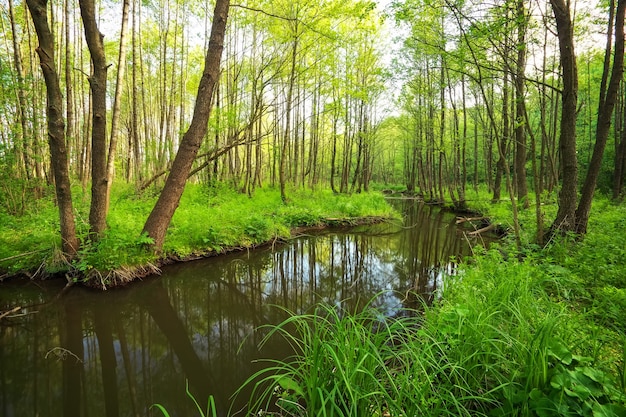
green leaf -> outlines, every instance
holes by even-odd
[[[583,374],[594,381],[599,383],[601,384],[606,380],[606,376],[604,372],[595,368],[589,367],[582,367],[581,369]]]
[[[161,411],[164,416],[166,417],[170,417],[169,413],[168,412],[162,405],[158,404],[154,404],[149,408],[156,408],[160,411]]]
[[[549,352],[556,358],[561,362],[566,365],[571,365],[573,357],[571,352],[564,344],[557,340],[553,339],[549,343]]]
[[[279,384],[283,390],[296,392],[295,393],[300,396],[304,396],[304,393],[298,382],[291,378],[286,376],[282,376],[278,381]]]
[[[595,403],[593,407],[593,417],[626,417],[626,408],[620,405],[614,404],[603,404]]]

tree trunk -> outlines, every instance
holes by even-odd
[[[286,120],[280,159],[279,164],[279,177],[281,198],[284,204],[287,204],[288,200],[286,193],[286,184],[287,180],[286,175],[286,168],[289,144],[291,125],[290,127],[293,90],[295,82],[296,68],[296,62],[298,43],[298,39],[297,35],[298,31],[296,26],[295,32],[296,36],[293,42],[292,50],[290,75],[286,101],[286,105],[285,116]]]
[[[603,157],[610,129],[612,115],[623,74],[624,50],[624,17],[626,9],[626,0],[618,0],[617,9],[615,16],[615,49],[610,81],[606,89],[601,87],[596,129],[596,139],[592,156],[583,187],[579,204],[576,213],[576,232],[580,234],[586,233],[593,197],[601,167]],[[612,33],[607,33],[607,43],[605,63],[605,73],[608,73],[608,66]],[[603,77],[603,81],[607,78]]]
[[[517,17],[516,15],[518,36],[517,45],[517,56],[515,80],[516,106],[516,119],[515,138],[516,142],[515,155],[515,174],[517,197],[521,201],[524,208],[529,208],[528,192],[526,176],[526,162],[527,158],[526,139],[525,105],[524,107],[526,52],[526,45],[525,41],[527,22],[527,18],[525,13],[524,0],[517,0]]]
[[[106,169],[106,201],[104,218],[109,210],[110,193],[114,172],[114,166],[118,137],[120,115],[121,101],[126,63],[126,29],[128,18],[130,0],[124,0],[122,10],[122,20],[120,38],[118,64],[118,70],[117,74],[114,100],[112,113],[111,134]]]
[[[616,150],[615,163],[613,177],[613,199],[616,200],[621,196],[623,191],[624,175],[626,171],[626,105],[625,92],[622,92],[622,101],[620,118],[622,127],[620,131],[616,132]],[[621,90],[626,91],[623,86]]]
[[[578,85],[578,78],[576,57],[574,51],[574,37],[573,24],[570,14],[569,3],[564,0],[550,0],[555,17],[558,35],[563,84],[562,93],[562,106],[559,143],[562,177],[562,185],[559,194],[557,215],[551,227],[551,232],[559,231],[563,232],[574,231],[576,222],[575,216],[576,212],[578,171],[576,149],[576,120]]]
[[[106,228],[107,182],[106,157],[107,153],[106,120],[106,97],[107,67],[103,41],[104,36],[100,32],[97,26],[94,0],[81,0],[79,3],[84,27],[85,35],[92,62],[92,73],[89,79],[92,96],[92,115],[91,178],[92,182],[91,191],[91,201],[89,218],[90,230],[91,239],[97,239]]]
[[[25,79],[19,42],[14,13],[13,1],[9,0],[9,14],[13,41],[14,63],[16,71],[17,81],[18,116],[21,129],[18,136],[20,144],[22,148],[22,153],[24,165],[24,171],[28,180],[31,180],[33,172],[30,159],[30,144],[29,133],[27,129],[26,98],[26,94],[24,80]]]
[[[220,65],[229,6],[229,0],[216,0],[210,40],[205,59],[205,66],[199,86],[192,120],[189,128],[182,138],[179,149],[172,164],[172,168],[157,202],[144,225],[143,232],[147,233],[154,241],[154,247],[155,251],[161,251],[167,229],[178,205],[183,192],[187,178],[202,141],[207,131],[207,124],[211,111],[212,97],[220,72]]]
[[[65,141],[65,123],[62,115],[63,109],[62,97],[58,74],[55,69],[54,40],[48,24],[47,9],[47,0],[27,0],[27,4],[30,11],[40,44],[36,50],[39,56],[41,68],[45,79],[47,96],[48,141],[50,150],[52,168],[54,176],[57,201],[59,206],[60,226],[63,252],[70,257],[74,257],[80,245],[76,233],[70,183],[67,151]]]

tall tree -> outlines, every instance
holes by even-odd
[[[40,45],[35,49],[40,59],[40,64],[46,85],[47,109],[48,141],[50,150],[52,170],[54,175],[56,196],[59,208],[60,224],[63,251],[67,256],[72,257],[77,253],[79,242],[76,232],[70,183],[68,159],[65,137],[65,125],[63,117],[63,106],[59,78],[56,68],[54,38],[48,23],[47,8],[47,0],[27,0],[27,6],[30,11]]]
[[[160,251],[163,245],[167,229],[178,205],[184,189],[188,175],[203,139],[207,132],[207,125],[212,106],[212,99],[220,71],[220,67],[230,0],[217,0],[214,12],[210,39],[205,58],[205,65],[198,89],[193,116],[191,123],[181,142],[164,187],[142,230],[154,240],[154,250]]]
[[[515,133],[515,175],[517,196],[521,201],[525,208],[529,207],[526,171],[527,150],[526,137],[525,104],[525,78],[526,56],[527,48],[526,43],[527,17],[524,2],[524,0],[517,0],[516,5],[517,41],[517,54],[515,80],[515,110],[516,114]]]
[[[612,25],[610,21],[607,36],[607,43],[605,54],[603,76],[600,91],[600,98],[598,106],[595,145],[585,180],[576,214],[576,232],[582,234],[586,233],[593,198],[611,125],[611,120],[623,74],[624,56],[624,19],[626,8],[626,0],[618,0],[615,16],[615,34],[614,39],[615,45],[610,80],[607,84],[611,51]]]
[[[91,146],[92,176],[91,201],[89,218],[91,238],[96,238],[106,229],[107,195],[107,167],[106,102],[107,66],[103,41],[104,36],[100,32],[97,25],[94,0],[79,0],[85,35],[91,57],[92,67],[92,74],[88,77],[92,95],[92,139]]]
[[[26,95],[24,80],[24,71],[22,63],[21,50],[18,37],[14,12],[13,1],[9,0],[9,15],[12,33],[14,58],[14,63],[16,71],[17,81],[18,118],[21,127],[18,136],[23,152],[24,171],[27,179],[31,178],[30,148],[28,136],[30,136],[27,130]]]
[[[114,165],[118,139],[119,131],[120,112],[126,62],[126,29],[128,21],[128,17],[130,4],[130,0],[123,0],[122,13],[122,20],[119,44],[119,51],[115,92],[112,114],[111,129],[111,136],[109,146],[109,150],[107,158],[106,173],[106,180],[107,188],[106,195],[105,218],[109,208],[110,193],[114,172]]]
[[[574,35],[573,24],[570,12],[569,0],[550,0],[556,23],[559,45],[562,80],[561,116],[559,145],[562,176],[562,185],[559,194],[557,215],[551,228],[552,232],[560,231],[562,232],[575,231],[576,217],[578,171],[576,149],[576,119],[578,87],[578,79],[577,64],[574,46]]]

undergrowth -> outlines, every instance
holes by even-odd
[[[219,253],[225,250],[250,247],[277,239],[288,238],[293,227],[324,225],[327,219],[344,219],[369,216],[392,217],[394,213],[380,193],[367,193],[348,195],[336,195],[329,191],[291,191],[291,203],[283,205],[278,190],[269,188],[257,189],[252,197],[236,192],[225,184],[206,185],[188,184],[167,233],[162,257],[184,258],[195,254]],[[89,227],[88,222],[89,198],[79,187],[73,190],[77,230],[83,244],[76,259],[70,264],[61,256],[58,217],[58,212],[52,201],[46,199],[36,200],[22,215],[12,215],[0,210],[0,277],[23,272],[55,273],[71,269],[83,276],[93,271],[104,272],[121,268],[130,268],[159,260],[146,249],[151,240],[140,232],[156,200],[156,195],[149,190],[139,195],[130,185],[114,184],[107,221],[108,229],[98,242],[90,243],[87,238]]]
[[[268,337],[279,334],[294,347],[294,356],[284,361],[273,361],[247,381],[257,390],[249,405],[251,411],[288,416],[441,416],[616,416],[625,414],[626,394],[623,375],[625,355],[623,335],[600,326],[586,313],[578,312],[550,294],[548,283],[554,283],[554,276],[541,271],[542,260],[529,258],[521,263],[504,261],[499,251],[493,250],[480,256],[451,282],[436,304],[408,317],[385,319],[376,311],[368,309],[354,315],[338,310],[333,306],[321,306],[313,314],[292,316],[268,332]]]
[[[291,316],[281,324],[270,328],[269,335],[279,334],[294,347],[294,355],[286,361],[269,361],[266,368],[247,380],[256,390],[249,404],[250,411],[285,416],[441,416],[626,416],[626,208],[598,199],[587,234],[581,242],[567,237],[541,248],[530,245],[525,246],[520,257],[508,242],[476,255],[464,264],[456,276],[447,277],[446,284],[435,304],[411,315],[387,320],[369,308],[353,316],[332,306],[321,306],[312,314]]]

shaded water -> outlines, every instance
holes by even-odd
[[[332,303],[354,312],[373,299],[372,305],[388,315],[395,314],[404,307],[414,307],[415,298],[405,296],[413,288],[428,300],[441,284],[444,272],[453,272],[455,265],[452,259],[469,253],[469,242],[454,221],[454,216],[411,200],[394,201],[405,215],[404,221],[340,230],[330,230],[300,237],[287,244],[165,267],[161,277],[149,279],[125,289],[98,293],[75,287],[59,298],[63,282],[46,283],[20,282],[0,286],[0,312],[15,306],[32,306],[22,310],[27,314],[0,321],[0,416],[130,416],[161,415],[150,404],[161,403],[174,417],[199,415],[185,394],[185,381],[198,399],[213,394],[224,413],[231,395],[262,363],[254,361],[260,358],[283,358],[291,352],[279,340],[270,343],[261,352],[257,347],[263,332],[253,330],[264,324],[281,322],[286,315],[277,305],[296,312],[309,312],[317,302]],[[235,407],[243,407],[246,393]]]

